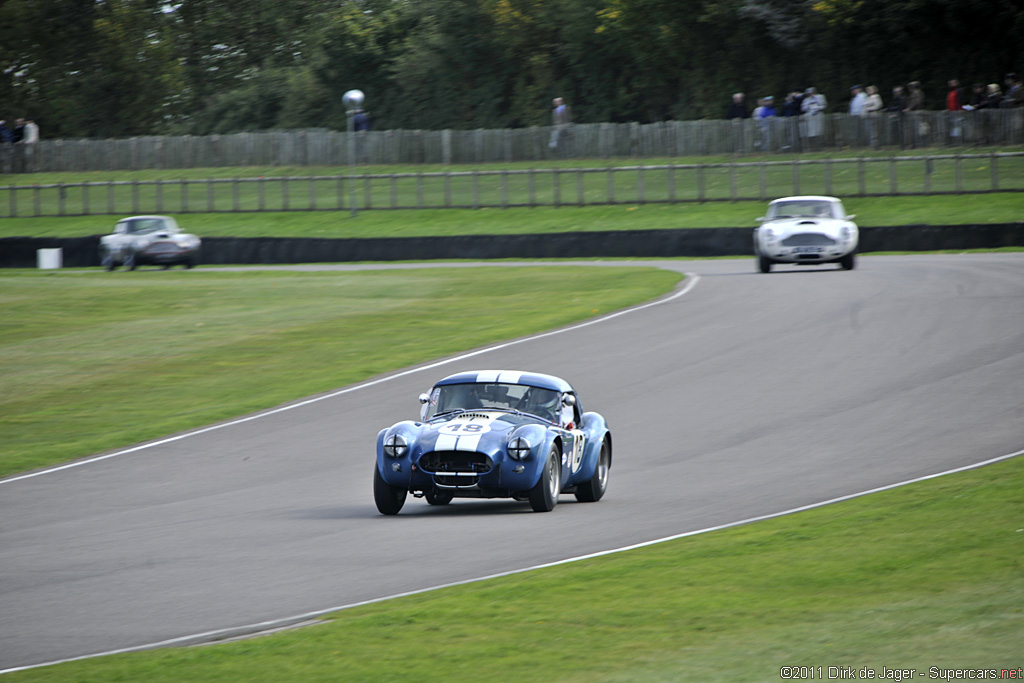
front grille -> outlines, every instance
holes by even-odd
[[[826,235],[819,233],[796,233],[781,241],[782,245],[787,247],[804,246],[827,246],[837,244],[836,240]]]
[[[162,254],[177,253],[181,251],[181,249],[176,243],[170,242],[157,242],[146,247],[145,251],[151,254]]]
[[[459,488],[463,489],[476,487],[480,478],[477,475],[464,473],[458,475],[452,474],[443,474],[439,473],[432,476],[435,485],[444,488]]]
[[[489,457],[481,453],[465,451],[433,451],[425,454],[420,458],[419,465],[421,469],[428,472],[440,474],[447,473],[468,473],[483,474],[489,472],[493,467],[493,463]]]

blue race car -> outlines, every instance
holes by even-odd
[[[566,381],[550,375],[513,371],[475,371],[456,374],[440,380],[428,393],[421,395],[421,420],[400,422],[378,433],[374,486],[375,503],[381,514],[396,515],[402,508],[409,492],[433,505],[446,505],[455,498],[510,498],[529,502],[535,512],[552,511],[561,493],[574,493],[578,501],[595,502],[605,494],[612,460],[612,438],[604,417],[595,412],[583,413],[575,391]]]

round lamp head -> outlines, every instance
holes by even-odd
[[[365,99],[364,94],[361,90],[354,89],[346,92],[343,96],[343,101],[347,109],[355,109],[361,107]]]

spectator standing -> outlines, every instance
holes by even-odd
[[[961,111],[965,103],[958,79],[950,79],[948,82],[948,89],[946,99],[946,110],[952,112]]]
[[[925,97],[920,81],[913,81],[908,84],[908,91],[909,93],[906,106],[906,111],[920,111],[924,110],[924,103]]]
[[[950,79],[947,84],[946,109],[949,120],[950,140],[955,144],[959,142],[963,133],[963,110],[964,98],[958,79]]]
[[[13,133],[8,127],[5,120],[0,120],[0,173],[8,174],[12,171],[13,149]]]
[[[799,117],[801,113],[802,92],[798,91],[791,91],[786,96],[782,109],[782,116],[786,119],[784,123],[785,127],[786,135],[785,145],[783,145],[783,149],[787,150],[795,146],[798,139],[798,133]]]
[[[866,99],[863,110],[863,114],[875,114],[882,111],[884,107],[884,105],[876,85],[871,85],[866,88]]]
[[[549,146],[561,154],[561,156],[571,156],[569,148],[569,139],[571,135],[571,110],[564,102],[563,97],[557,97],[553,99],[552,121],[553,127]]]
[[[40,138],[40,133],[38,125],[31,119],[27,119],[24,126],[23,143],[25,149],[24,153],[25,159],[25,172],[35,172],[35,146],[38,142]]]
[[[864,111],[868,97],[861,85],[856,85],[851,88],[852,97],[849,107],[849,114],[856,116],[863,116],[866,112]]]
[[[364,163],[368,161],[367,144],[366,137],[371,128],[371,120],[369,115],[363,108],[356,108],[353,114],[352,121],[355,138],[356,156],[357,163]]]
[[[892,98],[889,106],[886,111],[890,114],[890,120],[892,135],[895,140],[899,141],[901,148],[906,144],[905,137],[904,114],[907,104],[905,90],[903,86],[898,85],[893,87],[892,92]]]
[[[911,147],[919,147],[930,132],[930,127],[927,121],[922,118],[925,101],[925,96],[920,82],[915,80],[908,84],[908,97],[905,111],[910,112],[912,119],[909,124]]]
[[[773,96],[766,96],[760,100],[760,104],[755,110],[753,118],[757,121],[760,134],[760,140],[755,144],[763,150],[770,150],[772,145],[772,133],[773,119],[777,116]]]
[[[816,151],[820,148],[820,141],[824,131],[824,115],[827,105],[827,101],[824,95],[819,93],[815,87],[809,87],[805,91],[801,106],[805,123],[805,134],[808,139],[811,148]]]
[[[855,85],[850,88],[852,96],[849,106],[849,113],[852,119],[850,123],[853,127],[853,134],[850,140],[856,145],[861,145],[864,137],[864,133],[865,123],[862,118],[865,113],[864,108],[867,101],[867,96],[862,85]]]
[[[1024,106],[1024,86],[1020,77],[1015,73],[1010,73],[1006,75],[1004,82],[1007,88],[1006,96],[1001,104],[1004,107],[1019,107]]]
[[[882,99],[876,85],[869,85],[866,89],[866,98],[863,110],[864,115],[867,117],[866,124],[869,131],[869,139],[871,147],[877,148],[878,144],[878,131],[879,121],[875,115],[882,111],[884,107]]]
[[[371,131],[371,121],[367,112],[361,108],[357,108],[353,116],[353,127],[356,132],[367,131]]]
[[[987,87],[985,100],[978,106],[981,108],[998,108],[1001,106],[1003,99],[1002,91],[998,83],[990,83]]]
[[[746,132],[741,124],[746,119],[750,119],[750,113],[745,102],[745,95],[741,92],[733,94],[731,103],[727,109],[726,115],[726,119],[732,122],[732,138],[734,153],[741,154],[745,152],[745,134]]]
[[[25,122],[23,118],[17,118],[12,133],[12,141],[14,144],[12,160],[12,170],[16,173],[24,171],[24,149],[21,143],[24,138],[24,130]]]
[[[726,120],[741,119],[745,119],[750,118],[750,113],[745,103],[745,95],[741,91],[732,95],[732,101],[727,109],[726,116]]]

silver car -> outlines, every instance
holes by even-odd
[[[178,264],[190,269],[197,264],[201,242],[197,236],[184,232],[173,218],[167,216],[145,215],[124,218],[118,221],[112,234],[101,237],[100,246],[100,263],[109,271],[122,265],[131,271],[143,264],[161,265],[165,268]]]
[[[838,198],[826,196],[791,196],[772,201],[765,216],[758,219],[761,225],[754,230],[754,251],[760,272],[769,273],[774,263],[805,265],[837,263],[846,271],[855,268],[855,255],[859,238],[858,226],[853,222],[855,215],[847,215],[842,203]]]

